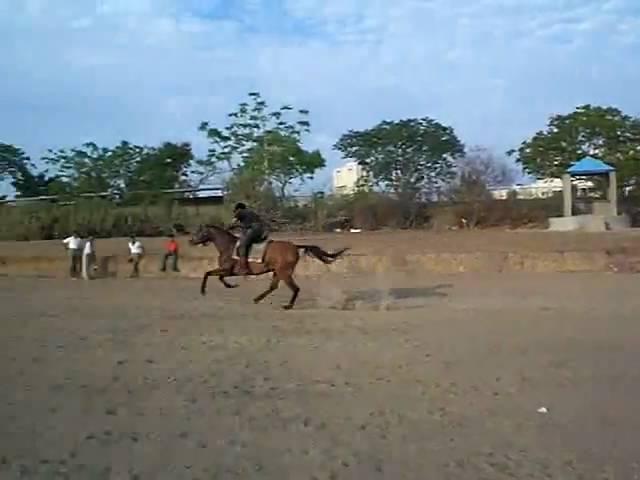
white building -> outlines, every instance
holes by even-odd
[[[348,162],[342,166],[333,170],[333,190],[335,194],[351,194],[355,192],[360,182],[365,177],[365,171],[363,167],[356,162]]]
[[[517,184],[510,186],[493,187],[489,189],[494,199],[506,200],[512,191],[518,199],[539,199],[548,198],[559,192],[563,191],[562,179],[558,178],[547,178],[539,180],[527,185],[521,184]],[[582,180],[574,180],[573,183],[577,190],[579,196],[588,196],[590,190],[594,188],[593,182]]]

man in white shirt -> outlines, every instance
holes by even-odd
[[[96,251],[95,250],[95,241],[93,235],[89,235],[84,245],[82,257],[82,273],[83,279],[88,280],[90,279],[90,271],[95,268]]]
[[[133,263],[133,268],[129,278],[135,278],[139,277],[139,264],[141,259],[144,254],[144,249],[140,241],[136,239],[135,235],[131,235],[128,245],[130,254],[129,261],[131,263]]]
[[[63,243],[68,250],[70,259],[70,274],[71,278],[76,279],[80,271],[82,255],[83,246],[83,242],[80,236],[77,231],[74,231],[71,236],[64,239]]]

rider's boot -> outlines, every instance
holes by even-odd
[[[248,262],[248,257],[240,257],[238,261],[237,268],[237,273],[240,275],[248,275],[250,272],[250,270]]]

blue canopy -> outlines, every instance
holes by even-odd
[[[595,158],[587,156],[573,164],[566,172],[572,175],[588,175],[607,174],[615,170],[613,167]]]

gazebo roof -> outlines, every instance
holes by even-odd
[[[611,166],[598,159],[587,156],[574,163],[571,167],[567,169],[567,173],[578,176],[583,175],[591,175],[606,174],[616,170]]]

